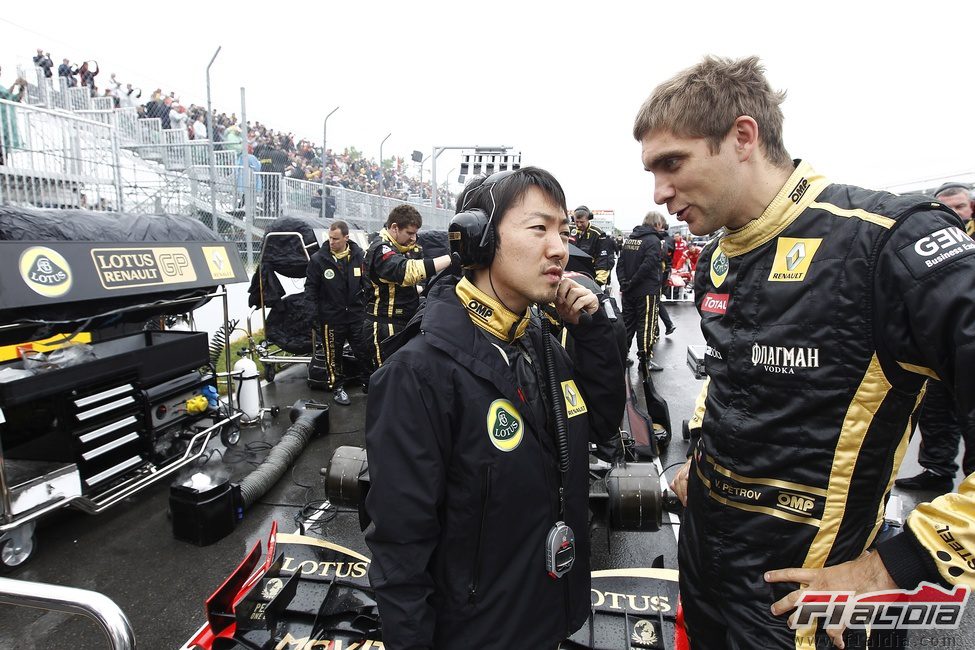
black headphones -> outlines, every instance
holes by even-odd
[[[496,248],[496,227],[493,222],[496,206],[493,187],[519,170],[505,170],[488,176],[483,182],[466,193],[462,205],[462,211],[454,215],[448,228],[448,240],[452,258],[464,268],[470,270],[490,267],[494,257]],[[471,198],[482,196],[486,190],[490,198],[491,210],[490,214],[483,209],[478,207],[467,209],[467,205]]]

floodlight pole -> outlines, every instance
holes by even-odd
[[[321,180],[322,198],[322,207],[320,210],[320,215],[325,216],[326,177],[325,168],[327,144],[327,122],[330,116],[339,110],[340,106],[336,106],[333,110],[326,115],[323,122],[323,133],[322,156],[322,176]]]
[[[383,146],[386,140],[392,135],[390,131],[383,139],[380,144],[379,151],[379,163],[380,171],[379,188],[380,192],[379,193],[381,198],[384,197],[384,182],[383,159]]]
[[[206,69],[207,111],[207,126],[208,148],[210,180],[211,212],[212,226],[214,234],[218,232],[218,227],[216,209],[216,181],[215,158],[214,136],[212,114],[212,109],[210,75],[210,69],[223,46],[218,46]],[[246,143],[247,137],[245,124],[244,145],[242,155],[242,162],[246,162]]]

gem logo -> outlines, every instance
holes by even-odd
[[[59,252],[47,247],[38,246],[29,248],[22,253],[19,262],[19,270],[22,278],[27,286],[32,290],[42,296],[50,298],[60,297],[67,293],[72,285],[71,269],[65,258]]]
[[[818,249],[822,243],[822,239],[803,239],[780,237],[777,241],[776,253],[768,279],[769,281],[782,282],[802,282]]]
[[[726,314],[730,294],[726,293],[721,294],[711,293],[707,293],[704,298],[701,305],[701,311],[711,313],[722,315]]]
[[[714,287],[719,288],[724,282],[729,270],[729,261],[725,253],[719,248],[716,255],[712,259],[710,270],[710,278]]]
[[[324,273],[324,278],[328,280],[332,280],[335,276],[335,273],[333,269],[326,269]]]
[[[975,254],[975,244],[969,236],[959,228],[954,226],[937,230],[898,250],[898,254],[902,260],[916,279],[921,279],[960,259]]]
[[[567,413],[567,417],[571,418],[587,412],[587,407],[582,396],[573,380],[561,382],[563,394],[565,401]]]
[[[518,447],[523,437],[524,423],[519,413],[510,401],[502,399],[492,401],[487,413],[487,432],[490,440],[494,447],[503,452],[510,452]]]

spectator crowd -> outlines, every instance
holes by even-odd
[[[295,135],[271,128],[258,122],[247,121],[246,138],[249,153],[255,154],[261,162],[261,171],[282,173],[287,178],[320,182],[324,174],[325,184],[365,193],[379,194],[381,185],[383,195],[400,200],[417,202],[431,199],[432,194],[431,183],[417,179],[415,170],[402,156],[380,161],[365,158],[355,147],[347,148],[340,153],[326,150],[307,139],[296,140]],[[193,104],[186,106],[174,92],[157,88],[144,100],[142,89],[130,83],[123,85],[113,72],[104,86],[100,88],[96,82],[100,69],[97,61],[84,61],[78,64],[65,57],[56,70],[58,77],[63,78],[68,87],[88,87],[92,97],[111,97],[116,108],[125,107],[135,108],[140,118],[159,118],[163,129],[185,129],[190,140],[208,139],[206,107]],[[241,152],[245,138],[240,121],[235,113],[219,112],[214,108],[212,121],[213,139],[219,148]],[[32,61],[45,77],[53,79],[55,68],[50,53],[39,47]],[[441,205],[450,205],[450,199],[445,188],[439,188]]]

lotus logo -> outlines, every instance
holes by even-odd
[[[801,241],[798,241],[787,254],[786,259],[787,271],[794,271],[799,264],[806,258],[806,252],[805,243]]]
[[[72,283],[70,266],[65,258],[55,250],[45,247],[32,247],[23,252],[19,261],[19,268],[22,278],[29,288],[40,295],[50,298],[62,296],[70,290]]]
[[[523,436],[523,422],[520,415],[510,401],[501,399],[493,401],[487,412],[487,431],[490,440],[494,447],[503,452],[510,452],[519,446]]]

